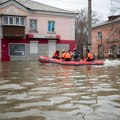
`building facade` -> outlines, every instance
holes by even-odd
[[[99,58],[110,58],[108,57],[113,58],[120,58],[120,15],[116,16],[111,16],[107,18],[109,18],[108,21],[105,22],[96,26],[92,27],[92,50],[98,57]]]
[[[29,0],[2,0],[0,3],[0,58],[2,61],[19,60],[38,60],[39,56],[42,55],[51,57],[54,51],[55,52],[58,48],[58,50],[62,51],[63,49],[68,50],[68,49],[73,50],[75,46],[75,18],[77,14],[78,13],[73,13],[69,11],[49,6],[36,2]]]

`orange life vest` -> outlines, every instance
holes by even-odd
[[[67,53],[64,53],[66,52],[62,53],[62,58],[64,59],[65,58],[65,54]]]
[[[55,53],[53,53],[53,57],[59,57],[59,53],[58,55],[55,51]]]
[[[90,59],[94,58],[92,56],[92,53],[90,51],[88,54],[88,58]]]
[[[71,55],[69,53],[65,53],[64,58],[71,58]]]

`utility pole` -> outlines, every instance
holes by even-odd
[[[87,45],[88,43],[87,48],[88,50],[88,48],[91,49],[92,51],[92,41],[91,28],[92,24],[91,26],[92,22],[91,24],[91,16],[92,12],[91,7],[91,1],[93,0],[88,0],[88,40]],[[90,47],[88,47],[88,46],[89,46]]]

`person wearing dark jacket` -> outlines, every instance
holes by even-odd
[[[73,57],[75,61],[79,61],[80,59],[80,52],[78,52],[75,48],[74,50]]]

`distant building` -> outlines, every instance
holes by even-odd
[[[107,18],[109,18],[108,21],[107,21],[103,23],[92,27],[92,52],[93,50],[95,54],[100,58],[109,57],[116,58],[120,58],[120,15],[116,16],[111,16]]]
[[[77,14],[77,13],[72,12],[53,7],[36,2],[29,0],[1,0],[0,3],[0,58],[2,61],[17,60],[38,60],[39,56],[42,55],[51,57],[54,51],[58,50],[57,49],[61,50],[65,49],[68,50],[68,49],[72,50],[75,46],[75,18]]]

